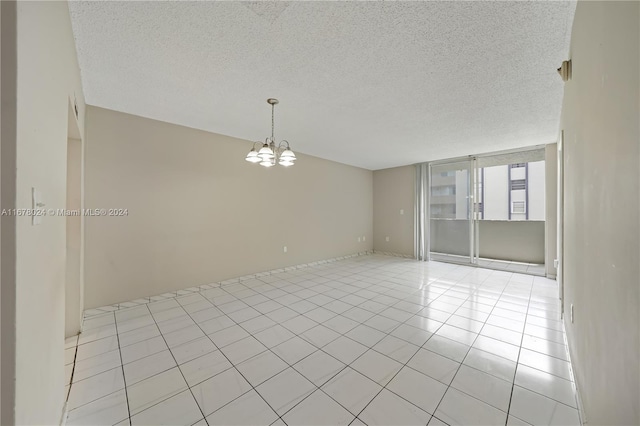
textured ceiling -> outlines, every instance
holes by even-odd
[[[127,2],[71,1],[70,8],[86,100],[89,104],[250,140],[262,140],[270,134],[270,108],[265,99],[276,96],[282,102],[276,108],[276,138],[290,140],[293,150],[373,170],[425,161],[553,142],[559,126],[563,84],[555,70],[567,56],[575,2]]]

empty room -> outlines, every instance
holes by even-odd
[[[640,2],[636,1],[30,1],[0,1],[1,64],[0,235],[0,425],[364,426],[429,425],[640,425]]]

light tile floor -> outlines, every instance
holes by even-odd
[[[575,425],[580,424],[570,366],[566,354],[555,281],[529,275],[435,262],[371,255],[265,276],[229,285],[218,286],[87,318],[81,336],[67,341],[67,375],[71,384],[68,396],[68,425],[155,425],[162,424],[199,425],[486,425]]]

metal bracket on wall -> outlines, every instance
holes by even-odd
[[[568,61],[563,61],[561,67],[557,69],[557,71],[561,77],[564,82],[567,82],[570,78],[571,80],[572,67],[571,60],[566,60]]]

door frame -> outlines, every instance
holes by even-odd
[[[433,181],[433,166],[441,166],[462,164],[466,164],[466,168],[457,170],[467,170],[467,194],[466,196],[467,210],[469,254],[464,256],[460,255],[459,257],[469,261],[460,261],[448,260],[456,263],[466,265],[473,265],[477,263],[477,254],[474,248],[477,246],[476,233],[476,226],[474,219],[475,182],[475,164],[476,156],[469,156],[459,158],[435,161],[428,163],[429,184],[427,189],[429,193],[427,205],[427,219],[429,228],[427,245],[428,249],[428,259],[433,261],[431,249],[431,239],[433,235],[431,227],[432,222],[431,209],[432,196],[431,192]],[[444,260],[440,258],[436,260]]]
[[[506,150],[433,161],[427,163],[428,167],[428,171],[429,183],[427,187],[428,193],[426,207],[426,211],[429,233],[428,231],[425,245],[428,260],[434,260],[431,255],[431,240],[432,236],[431,227],[431,200],[432,166],[460,163],[468,161],[469,165],[468,183],[469,187],[468,197],[469,227],[469,243],[470,247],[469,262],[454,262],[460,264],[466,264],[478,266],[480,246],[479,218],[475,211],[475,200],[479,199],[478,187],[479,176],[478,159],[501,155],[516,154],[524,152],[543,150],[547,147],[546,143],[527,147]],[[563,196],[560,179],[563,179],[562,156],[560,151],[564,137],[564,131],[561,132],[561,140],[558,144],[558,232],[558,280],[560,281],[562,258],[562,240],[561,213],[560,209],[564,207],[560,197]]]
[[[81,135],[76,115],[75,104],[73,100],[69,98],[68,115],[67,144],[67,163],[65,208],[69,210],[78,211],[78,215],[68,215],[65,219],[66,238],[65,299],[65,337],[70,337],[79,334],[82,329],[82,320],[84,305],[84,169],[84,142]]]
[[[557,233],[557,260],[556,279],[558,283],[558,296],[561,302],[561,318],[564,318],[564,281],[563,274],[564,226],[563,227],[564,208],[564,130],[561,130],[559,139],[557,145],[557,223],[556,227]]]

